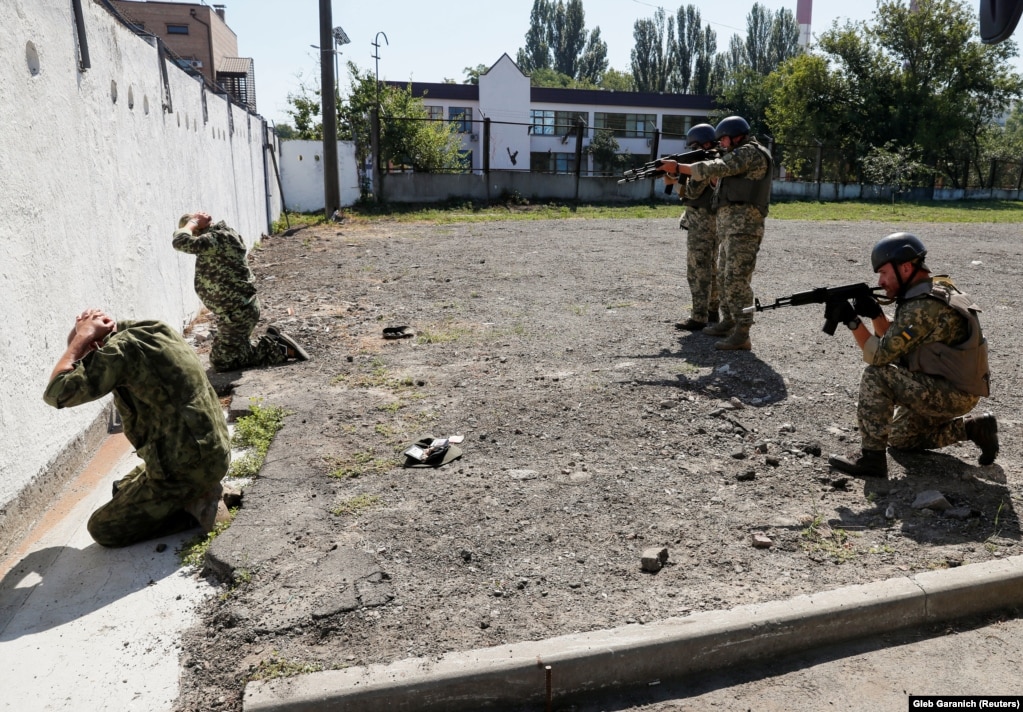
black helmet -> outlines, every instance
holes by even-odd
[[[723,136],[736,137],[750,134],[750,127],[747,121],[743,118],[739,116],[729,116],[719,122],[715,130],[715,137],[720,140]]]
[[[916,263],[919,269],[925,271],[930,271],[923,261],[928,251],[920,239],[911,233],[903,232],[897,232],[889,235],[877,242],[871,253],[871,262],[873,270],[876,274],[884,264],[891,263],[896,265],[907,262]]]
[[[693,126],[688,132],[686,138],[687,145],[693,148],[701,148],[704,143],[716,143],[717,139],[716,131],[714,127],[705,123],[701,123]]]

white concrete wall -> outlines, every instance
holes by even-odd
[[[4,61],[0,63],[0,197],[3,213],[0,222],[0,286],[6,317],[0,323],[0,552],[5,546],[4,537],[32,507],[26,493],[46,496],[55,463],[68,456],[68,448],[84,448],[81,436],[101,414],[108,401],[59,412],[45,405],[41,396],[76,314],[90,306],[102,307],[119,318],[158,318],[180,328],[202,308],[192,289],[194,258],[173,251],[170,237],[180,213],[202,208],[234,225],[251,244],[280,212],[276,188],[265,183],[264,122],[211,93],[205,95],[208,112],[204,118],[202,85],[168,62],[171,112],[164,109],[166,97],[156,48],[115,21],[97,2],[82,0],[91,68],[81,70],[71,1],[5,0],[0,39]]]
[[[283,186],[284,206],[290,211],[310,213],[324,210],[324,174],[323,145],[321,141],[288,140],[281,142],[280,168]],[[339,141],[337,145],[338,172],[342,206],[351,206],[359,200],[360,192],[354,142]]]

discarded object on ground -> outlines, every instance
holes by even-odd
[[[461,456],[463,451],[451,442],[449,438],[424,437],[404,451],[405,458],[404,467],[439,467]]]
[[[409,326],[401,326],[387,327],[383,329],[383,338],[388,339],[399,339],[412,337],[414,334]]]

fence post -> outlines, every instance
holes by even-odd
[[[820,140],[814,139],[817,145],[815,161],[815,168],[816,198],[819,202],[821,198],[822,163],[823,144]]]
[[[486,185],[485,190],[486,201],[489,203],[491,199],[490,170],[490,150],[491,120],[488,116],[483,119],[483,127],[481,147],[483,152],[482,159],[482,167],[484,180]]]
[[[581,120],[577,118],[575,124],[576,135],[575,158],[575,202],[579,201],[581,171],[582,165],[582,153],[585,124]]]
[[[995,186],[997,171],[997,158],[992,157],[990,166],[989,189],[994,190]]]
[[[373,108],[370,113],[371,117],[371,135],[370,137],[372,158],[372,173],[374,202],[379,203],[383,201],[383,177],[381,169],[379,152],[380,148],[380,129],[379,112],[377,108]]]

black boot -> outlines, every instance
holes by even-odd
[[[834,455],[830,456],[828,462],[832,468],[856,477],[870,477],[887,478],[888,473],[886,452],[882,450],[867,450],[863,449],[859,455],[843,456]]]
[[[978,416],[965,416],[964,421],[967,438],[981,449],[981,453],[978,459],[979,464],[985,466],[993,463],[999,451],[999,443],[997,433],[997,421],[991,413],[985,413]]]

